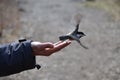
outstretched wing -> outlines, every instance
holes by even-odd
[[[74,29],[73,33],[77,33],[79,28],[79,24],[77,24],[75,30]]]
[[[82,15],[79,13],[74,16],[74,17],[76,24],[79,24],[80,23],[82,19]]]
[[[85,46],[81,43],[80,39],[79,41],[77,41],[83,48],[87,49],[89,48]]]
[[[69,36],[72,38],[72,39],[77,41],[83,48],[88,49],[88,47],[84,46],[79,39],[79,38],[76,37],[72,35]]]
[[[81,43],[80,39],[79,41],[77,41],[83,48],[87,49],[89,48],[85,46]]]
[[[82,16],[79,12],[78,14],[76,14],[74,18],[76,23],[76,27],[74,31],[75,32],[77,32],[78,31],[80,22],[81,22]]]

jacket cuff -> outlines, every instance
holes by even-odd
[[[32,40],[28,40],[24,39],[26,40],[19,40],[19,42],[23,44],[25,48],[24,49],[24,68],[25,70],[30,69],[36,68],[35,67],[39,70],[41,67],[39,64],[36,64],[36,58],[33,54],[32,52],[33,52],[31,45]]]
[[[23,64],[24,62],[24,68],[25,70],[30,69],[36,68],[35,67],[36,63],[36,59],[34,58],[37,58],[33,55],[32,51],[31,42],[33,41],[29,40],[28,40],[20,43],[23,45],[23,49],[24,53],[23,56],[24,60]]]

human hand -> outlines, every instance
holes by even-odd
[[[31,42],[31,46],[33,50],[33,53],[36,57],[36,55],[45,56],[49,56],[56,52],[57,52],[69,45],[71,42],[70,40],[65,40],[67,41],[60,41],[56,43],[52,44],[54,43],[47,42],[43,43],[38,42],[34,41],[36,42]]]

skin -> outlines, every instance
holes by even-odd
[[[64,48],[68,46],[71,42],[70,40],[65,40],[67,41],[60,41],[56,43],[52,44],[54,43],[48,42],[43,43],[35,41],[31,43],[31,46],[33,50],[33,54],[36,56],[49,56],[56,52],[57,52]]]

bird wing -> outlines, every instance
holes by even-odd
[[[74,29],[73,33],[77,33],[79,28],[79,22],[76,26],[75,31]]]
[[[87,49],[89,48],[85,46],[81,43],[80,39],[79,41],[77,41],[83,48]]]
[[[82,15],[79,13],[75,15],[74,18],[77,25],[76,26],[75,31],[74,29],[73,33],[78,32],[80,22],[81,22]]]
[[[81,21],[82,17],[83,16],[79,13],[74,16],[74,17],[76,24],[79,24]]]
[[[70,37],[74,40],[76,40],[83,48],[88,49],[88,47],[84,46],[79,39],[79,38],[76,37],[72,35]]]

